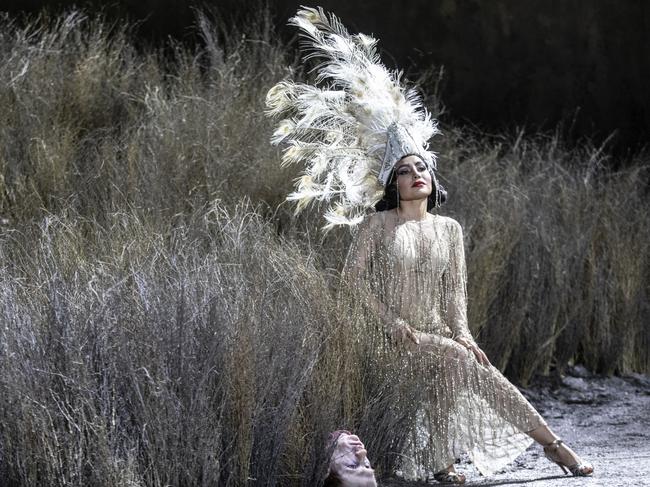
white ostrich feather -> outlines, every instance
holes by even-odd
[[[266,99],[268,115],[282,119],[271,138],[271,143],[286,145],[282,157],[282,165],[301,164],[304,168],[303,176],[297,180],[295,190],[286,199],[297,202],[296,211],[300,211],[314,201],[331,201],[332,205],[325,214],[327,222],[325,230],[337,225],[354,225],[361,221],[364,212],[382,198],[384,182],[379,179],[385,172],[387,145],[389,127],[396,123],[406,128],[418,149],[417,155],[435,165],[435,155],[427,151],[429,138],[437,133],[436,124],[423,106],[415,90],[405,90],[400,83],[401,73],[388,70],[381,62],[376,49],[377,39],[364,34],[350,35],[338,18],[327,14],[320,8],[302,8],[288,22],[301,30],[305,60],[315,59],[316,86],[286,80],[278,83],[268,91]]]

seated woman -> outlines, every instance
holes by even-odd
[[[324,487],[376,487],[377,485],[373,469],[371,467],[364,444],[360,441],[359,437],[345,430],[338,430],[330,433],[327,444],[328,451],[331,452],[329,463],[328,474],[324,483]]]
[[[479,472],[488,476],[509,464],[535,440],[543,446],[546,457],[574,476],[590,476],[595,469],[576,454],[548,426],[545,420],[498,368],[492,366],[470,331],[467,313],[467,277],[462,226],[452,218],[432,212],[446,201],[447,192],[437,180],[437,155],[429,149],[429,139],[440,131],[416,91],[400,83],[400,75],[381,64],[375,39],[364,34],[350,35],[334,15],[326,15],[323,9],[303,8],[289,22],[300,28],[306,40],[307,59],[318,58],[316,86],[282,80],[267,92],[268,114],[284,118],[271,138],[274,144],[286,143],[282,164],[304,163],[304,173],[287,200],[298,201],[297,212],[314,201],[328,202],[325,230],[338,225],[357,226],[342,272],[342,290],[350,289],[350,299],[341,300],[356,308],[372,330],[379,321],[383,326],[377,331],[416,356],[422,396],[422,428],[413,423],[414,438],[408,454],[414,459],[405,474],[410,480],[432,478],[444,483],[464,484],[466,476],[454,471],[454,460],[466,452]],[[346,432],[338,434],[330,466],[331,473],[341,479],[338,485],[376,485],[361,441]],[[383,347],[384,340],[368,342]],[[385,352],[396,353],[391,343]]]

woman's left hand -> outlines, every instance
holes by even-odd
[[[490,362],[486,355],[478,346],[475,342],[464,337],[460,336],[455,338],[457,342],[464,346],[473,353],[479,363],[485,366],[491,366]]]

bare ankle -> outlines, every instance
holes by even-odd
[[[558,439],[558,436],[553,433],[548,427],[547,425],[542,425],[526,433],[538,443],[543,446],[547,445]]]

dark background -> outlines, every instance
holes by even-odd
[[[475,124],[488,133],[524,126],[530,131],[555,129],[561,121],[565,135],[575,140],[590,136],[598,144],[614,132],[609,148],[618,151],[636,150],[645,145],[650,127],[650,2],[646,0],[456,0],[366,1],[347,2],[322,0],[319,4],[340,17],[350,30],[371,33],[378,37],[386,65],[404,69],[413,76],[431,66],[445,67],[441,95],[447,111],[443,118],[447,122]],[[140,20],[136,33],[143,43],[159,43],[170,36],[191,43],[196,41],[193,6],[206,5],[233,26],[245,22],[261,8],[259,2],[223,0],[197,2],[177,0],[125,0],[111,3],[97,1],[73,2],[91,12],[101,8],[111,18]],[[54,12],[74,4],[66,1],[0,0],[0,10],[13,14],[39,11],[43,6]],[[283,0],[269,0],[268,5],[281,35],[289,41],[296,32],[284,25],[302,2]]]

